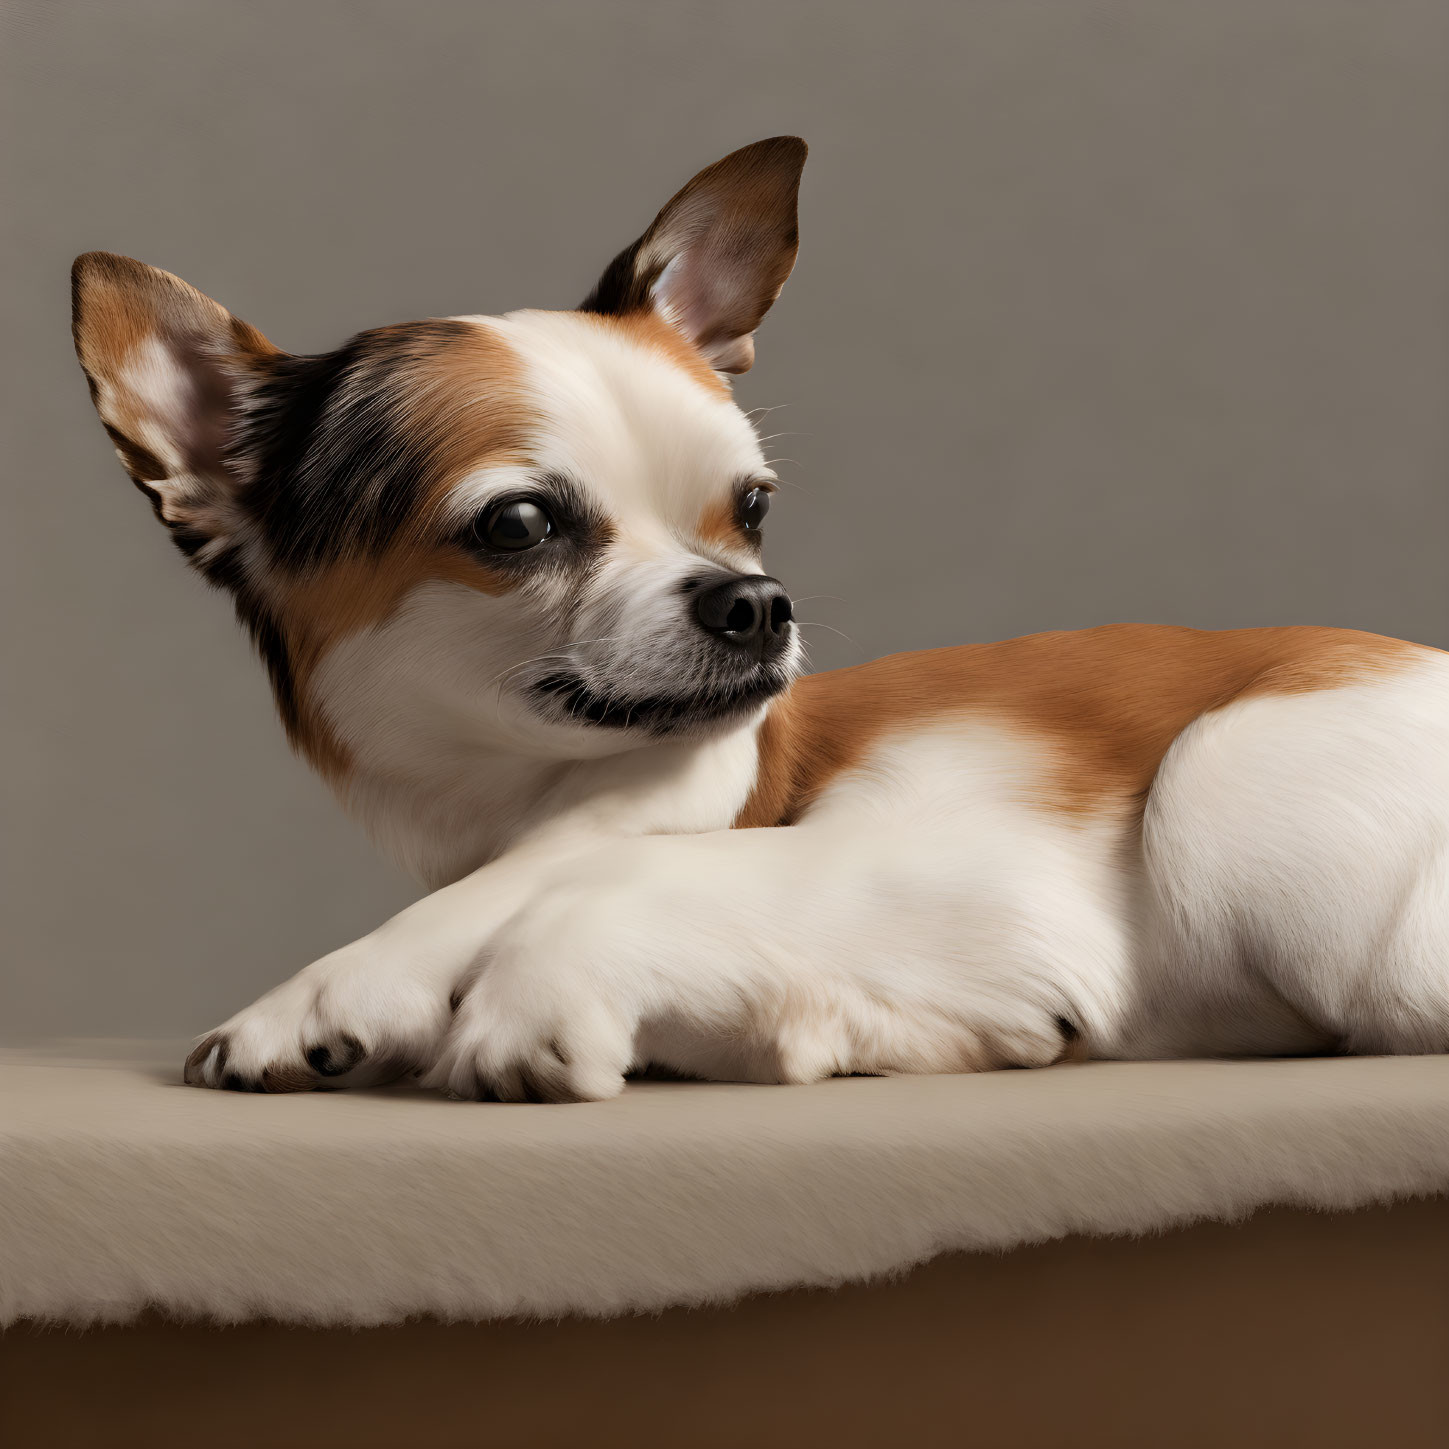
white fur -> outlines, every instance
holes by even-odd
[[[377,838],[437,890],[365,939],[315,964],[227,1023],[198,1073],[209,1084],[302,1065],[310,1044],[355,1040],[368,1055],[349,1081],[412,1066],[454,1093],[575,1099],[613,1096],[631,1067],[647,1061],[706,1076],[807,1082],[837,1072],[928,1072],[1052,1062],[1079,1036],[1096,1057],[1322,1050],[1449,1050],[1449,658],[1436,656],[1374,683],[1250,699],[1199,718],[1168,751],[1139,824],[1127,806],[1089,818],[1054,810],[1040,787],[1054,765],[1046,744],[970,713],[887,736],[789,829],[730,830],[756,779],[758,715],[719,735],[662,740],[539,719],[520,683],[558,664],[646,693],[698,668],[699,630],[681,614],[679,580],[701,565],[758,571],[748,552],[703,544],[693,533],[704,504],[764,468],[753,432],[738,410],[661,357],[578,316],[523,313],[488,321],[522,362],[525,387],[544,422],[531,447],[538,467],[583,481],[617,531],[604,559],[577,595],[545,583],[495,596],[440,582],[417,588],[388,620],[339,644],[314,678],[315,700],[355,765],[346,800]],[[486,469],[465,480],[450,507],[475,511],[518,478]]]
[[[646,1060],[705,1076],[806,1082],[837,1072],[925,1072],[1000,1065],[1045,1065],[1063,1053],[1055,1018],[1064,1013],[1104,1030],[1120,1013],[1129,953],[1109,860],[1115,832],[1110,824],[1065,825],[1023,806],[1042,752],[984,726],[902,736],[872,757],[869,769],[842,782],[795,828],[634,839],[568,862],[493,939],[489,962],[454,1024],[433,1079],[468,1094],[472,1072],[510,1088],[509,1073],[548,1060],[543,1045],[562,1034],[579,1074],[569,1085],[578,1096],[613,1095],[629,1065]]]
[[[975,1065],[1042,1065],[1062,1052],[1055,1018],[1071,1018],[1098,1056],[1182,1055],[1205,1051],[1293,1052],[1345,1042],[1364,1050],[1445,1050],[1449,1045],[1449,903],[1442,847],[1449,821],[1449,667],[1434,659],[1394,682],[1254,700],[1205,716],[1174,747],[1150,799],[1140,855],[1124,820],[1056,817],[1030,801],[1043,758],[1029,744],[982,723],[897,735],[792,828],[658,835],[720,822],[736,795],[686,816],[719,775],[743,777],[748,756],[702,764],[683,749],[671,772],[698,771],[675,793],[658,787],[653,762],[630,758],[590,792],[492,865],[420,902],[373,936],[314,967],[231,1023],[231,1069],[276,1059],[321,1030],[349,1030],[370,1047],[405,1040],[437,1085],[518,1095],[527,1080],[556,1097],[612,1096],[629,1066],[646,1059],[703,1075],[796,1082],[847,1071],[940,1071]],[[466,994],[451,1019],[445,999],[462,985]]]
[[[571,472],[607,497],[616,517],[632,536],[666,547],[692,526],[702,507],[722,484],[749,473],[769,473],[751,423],[730,400],[704,387],[665,355],[571,312],[519,311],[500,318],[471,319],[495,331],[524,363],[524,386],[530,401],[542,412],[546,425],[529,450],[538,468]]]
[[[1162,765],[1143,823],[1151,895],[1139,976],[1142,1008],[1124,1051],[1133,1055],[1184,1055],[1217,1050],[1314,1051],[1336,1046],[1359,1052],[1449,1051],[1449,658],[1426,653],[1423,663],[1396,677],[1327,691],[1259,696],[1206,715],[1182,733]]]

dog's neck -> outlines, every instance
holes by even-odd
[[[334,787],[344,806],[392,861],[433,890],[458,879],[525,841],[613,834],[691,833],[728,828],[739,815],[755,783],[763,710],[744,724],[709,739],[654,742],[589,759],[543,759],[443,741],[410,756],[426,762],[403,770],[360,770]]]

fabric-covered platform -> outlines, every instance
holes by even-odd
[[[1143,1234],[1203,1219],[1233,1220],[1269,1203],[1338,1210],[1449,1191],[1449,1057],[1101,1064],[967,1076],[837,1080],[805,1088],[642,1081],[612,1103],[559,1107],[454,1103],[410,1089],[270,1097],[193,1090],[178,1084],[183,1047],[94,1042],[0,1051],[0,1321],[126,1322],[147,1308],[230,1323],[259,1318],[318,1325],[375,1325],[424,1314],[445,1320],[586,1315],[728,1301],[755,1290],[834,1285],[894,1273],[953,1250],[1001,1249],[1075,1234]]]

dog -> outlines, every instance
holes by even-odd
[[[751,367],[756,331],[794,266],[804,142],[781,136],[742,148],[693,177],[573,311],[439,318],[365,332],[325,356],[292,356],[179,278],[114,254],[82,255],[73,269],[75,347],[114,450],[191,566],[232,598],[265,663],[287,736],[374,840],[432,892],[363,939],[315,962],[201,1039],[183,1069],[192,1084],[258,1092],[370,1084],[406,1075],[460,1098],[554,1102],[609,1099],[644,1066],[699,1078],[806,1084],[836,1074],[940,1073],[1045,1066],[1065,1059],[1449,1051],[1449,654],[1355,631],[1299,627],[1217,632],[1126,624],[910,654],[805,677],[790,595],[762,566],[762,534],[778,483],[727,379]]]

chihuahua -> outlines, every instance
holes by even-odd
[[[183,1069],[194,1085],[265,1092],[374,1083],[410,1074],[457,1097],[558,1102],[609,1098],[645,1066],[701,1078],[803,1083],[837,1074],[954,1073],[1103,1057],[1449,1051],[1449,654],[1358,632],[1304,627],[1217,632],[1127,624],[917,653],[805,677],[790,594],[762,568],[763,527],[778,485],[728,379],[752,365],[755,333],[794,266],[803,141],[779,136],[738,150],[688,181],[575,310],[435,319],[366,331],[324,356],[293,356],[179,278],[112,253],[84,254],[73,268],[75,344],[98,412],[122,462],[194,569],[231,596],[264,661],[287,736],[374,840],[432,892],[363,939],[315,962],[201,1039]]]

